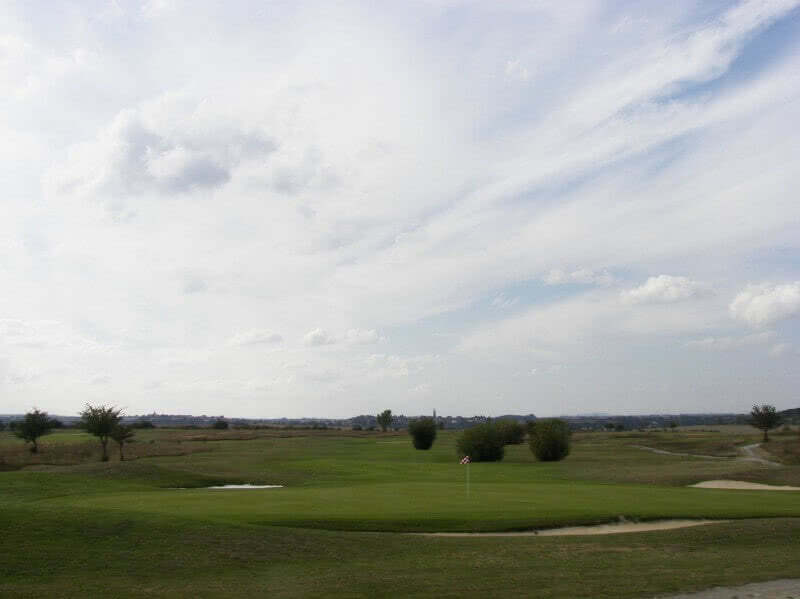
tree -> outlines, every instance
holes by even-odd
[[[540,419],[529,424],[529,445],[532,452],[539,461],[559,461],[567,456],[570,451],[570,431],[567,423],[560,419]]]
[[[124,461],[123,447],[125,443],[130,441],[134,436],[135,432],[132,426],[128,426],[119,424],[111,431],[110,436],[119,446],[120,461]]]
[[[504,456],[504,440],[500,431],[494,422],[485,422],[464,431],[457,440],[457,446],[460,456],[469,456],[471,461],[475,462],[484,461],[501,461]]]
[[[0,431],[2,431],[4,430],[6,425],[5,424],[3,421],[0,421]]]
[[[88,433],[98,437],[102,448],[102,461],[108,461],[108,457],[107,446],[110,436],[116,427],[121,424],[122,414],[122,410],[111,406],[99,405],[101,406],[93,406],[86,404],[85,408],[80,415],[82,419],[84,427]]]
[[[431,448],[436,437],[437,431],[437,426],[433,419],[427,417],[417,419],[409,422],[408,429],[409,433],[412,437],[413,445],[417,450],[427,450]]]
[[[38,453],[38,438],[49,433],[53,427],[53,421],[49,418],[47,413],[34,408],[33,412],[26,413],[24,419],[16,422],[13,430],[15,435],[27,442],[32,444],[30,450],[31,453]]]
[[[376,419],[378,424],[381,428],[382,432],[386,432],[391,424],[393,418],[391,410],[387,409],[377,415]]]
[[[525,427],[518,421],[510,419],[506,419],[495,422],[503,438],[504,444],[522,444],[525,437]]]
[[[777,412],[775,406],[764,404],[760,406],[754,405],[751,411],[749,423],[754,427],[763,431],[763,441],[768,443],[768,430],[775,428],[781,423],[781,416]]]
[[[212,424],[212,428],[214,429],[221,430],[227,430],[229,427],[229,423],[223,418],[219,418]]]

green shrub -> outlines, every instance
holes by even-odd
[[[212,424],[212,428],[218,430],[225,430],[229,428],[229,423],[225,420],[221,418],[219,419],[218,419]]]
[[[417,419],[409,422],[408,429],[409,433],[412,437],[413,446],[419,450],[426,450],[430,449],[434,442],[437,432],[437,428],[435,423],[432,418],[425,418]]]
[[[559,419],[543,419],[529,423],[529,443],[532,453],[541,461],[558,461],[566,457],[570,451],[570,431],[566,422]]]
[[[488,461],[501,461],[504,456],[504,440],[501,431],[494,422],[485,422],[464,431],[457,440],[457,446],[460,456],[468,455],[473,462]]]
[[[504,444],[522,444],[524,440],[526,431],[523,424],[515,420],[505,419],[496,422],[496,425],[503,439]]]

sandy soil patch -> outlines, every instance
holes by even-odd
[[[241,484],[227,484],[229,485],[211,486],[206,488],[211,489],[234,489],[238,490],[253,489],[263,489],[282,488],[284,485],[263,485]]]
[[[754,483],[742,481],[722,480],[711,480],[702,482],[689,486],[697,488],[727,489],[744,490],[757,490],[780,491],[800,491],[800,487],[794,486],[787,486],[771,485],[758,483]]]
[[[662,597],[662,599],[743,599],[748,598],[771,599],[800,599],[800,579],[784,579],[760,583],[754,583],[736,587],[716,587],[705,591]]]
[[[241,484],[226,484],[228,485],[223,485],[204,487],[175,487],[174,490],[193,490],[204,489],[227,490],[242,490],[265,489],[283,488],[283,485],[263,485]]]
[[[428,536],[453,537],[510,537],[533,536],[565,536],[617,534],[675,529],[723,522],[727,520],[663,520],[657,521],[636,523],[628,522],[612,523],[599,525],[566,527],[533,531],[503,532],[469,533],[416,533]]]

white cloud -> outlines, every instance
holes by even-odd
[[[85,351],[97,349],[102,349],[98,343],[81,335],[63,322],[51,320],[39,320],[29,321],[17,319],[0,319],[0,346],[4,344],[21,350],[26,349],[34,350],[61,349],[67,349],[71,351]]]
[[[595,271],[584,268],[580,268],[569,272],[566,272],[561,269],[551,269],[542,279],[545,284],[550,285],[559,285],[571,283],[584,284],[588,284],[604,286],[611,285],[615,280],[611,274],[605,271]]]
[[[752,326],[764,326],[800,314],[800,280],[792,283],[777,285],[762,284],[758,285],[749,285],[734,298],[729,307],[731,316]]]
[[[527,68],[516,59],[506,61],[505,70],[505,74],[507,78],[515,80],[526,81],[530,78],[530,74]]]
[[[701,380],[685,367],[685,340],[712,336],[711,347],[735,346],[743,333],[731,330],[727,302],[750,281],[800,278],[796,265],[800,147],[789,124],[800,122],[799,26],[793,16],[781,21],[779,44],[769,26],[789,13],[798,2],[750,0],[725,3],[627,3],[624,8],[596,2],[460,4],[457,19],[438,2],[398,5],[342,1],[333,20],[323,2],[282,3],[263,13],[230,2],[223,11],[205,0],[114,3],[104,10],[53,0],[47,10],[0,2],[0,180],[4,181],[0,241],[0,317],[27,323],[0,334],[0,366],[17,378],[37,371],[36,396],[66,414],[76,401],[114,395],[132,409],[214,413],[222,393],[233,415],[372,414],[377,396],[408,412],[422,411],[424,402],[408,392],[420,384],[447,391],[452,412],[481,412],[487,398],[504,397],[495,407],[548,412],[678,408],[731,410],[755,390],[782,401],[794,385],[786,372],[763,380],[768,352],[731,352],[737,375],[709,360]],[[620,302],[620,278],[638,272],[684,275],[645,283]],[[27,408],[31,390],[5,382],[3,405]],[[291,343],[271,342],[265,314]],[[718,295],[704,295],[695,281],[714,281]],[[798,331],[787,325],[780,338],[796,347]],[[109,374],[107,385],[90,385],[93,373]],[[373,346],[379,341],[383,358],[365,359]],[[192,48],[192,68],[186,67],[184,48]],[[550,371],[548,365],[565,363],[570,371]]]
[[[755,333],[743,336],[706,337],[701,339],[690,341],[686,343],[686,347],[713,350],[720,350],[722,351],[765,344],[771,341],[775,335],[771,330],[759,333]]]
[[[790,352],[793,346],[789,343],[778,343],[773,346],[770,350],[770,355],[777,357],[782,356]]]
[[[660,276],[649,277],[645,283],[638,287],[621,292],[621,297],[624,302],[631,304],[654,303],[671,303],[696,298],[710,293],[709,288],[686,277],[681,276],[659,275]]]
[[[47,187],[55,197],[76,194],[106,197],[113,202],[125,197],[152,194],[170,195],[220,187],[229,181],[235,168],[245,161],[262,158],[275,150],[275,144],[263,131],[243,129],[231,119],[208,113],[207,106],[178,96],[165,95],[138,108],[121,110],[108,127],[100,132],[95,139],[72,147],[65,163],[51,170],[47,177]]]
[[[500,293],[494,297],[491,303],[493,307],[500,309],[508,309],[516,305],[519,301],[519,297],[508,297],[505,293]]]
[[[376,330],[372,329],[367,330],[361,329],[349,329],[346,336],[348,342],[354,344],[373,344],[378,342],[380,338]]]
[[[336,338],[323,329],[319,328],[307,332],[303,339],[305,346],[319,346],[328,345],[336,343]]]
[[[235,335],[228,341],[228,345],[233,346],[246,346],[272,344],[280,343],[283,339],[281,335],[272,331],[263,329],[254,329],[248,331],[240,332]]]

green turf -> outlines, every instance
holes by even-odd
[[[157,454],[163,445],[186,454],[104,463],[83,460],[68,466],[34,462],[26,469],[0,473],[0,596],[86,596],[105,590],[108,596],[222,596],[244,592],[280,596],[499,596],[533,588],[540,597],[628,597],[800,575],[796,538],[800,538],[800,494],[685,488],[686,484],[709,478],[757,479],[785,483],[796,479],[800,467],[771,468],[732,460],[703,460],[651,454],[630,445],[739,443],[740,433],[698,441],[697,433],[664,433],[667,439],[614,434],[576,435],[573,452],[563,463],[537,464],[525,446],[509,447],[504,463],[470,465],[470,496],[465,495],[465,467],[458,465],[453,433],[442,434],[431,452],[414,451],[406,435],[321,432],[275,432],[143,431],[138,441]],[[676,531],[579,538],[430,538],[400,534],[408,531],[507,530],[615,520],[620,516],[633,519],[686,518],[727,518],[732,522]],[[220,491],[198,488],[223,482],[282,483],[286,488],[257,491]]]

